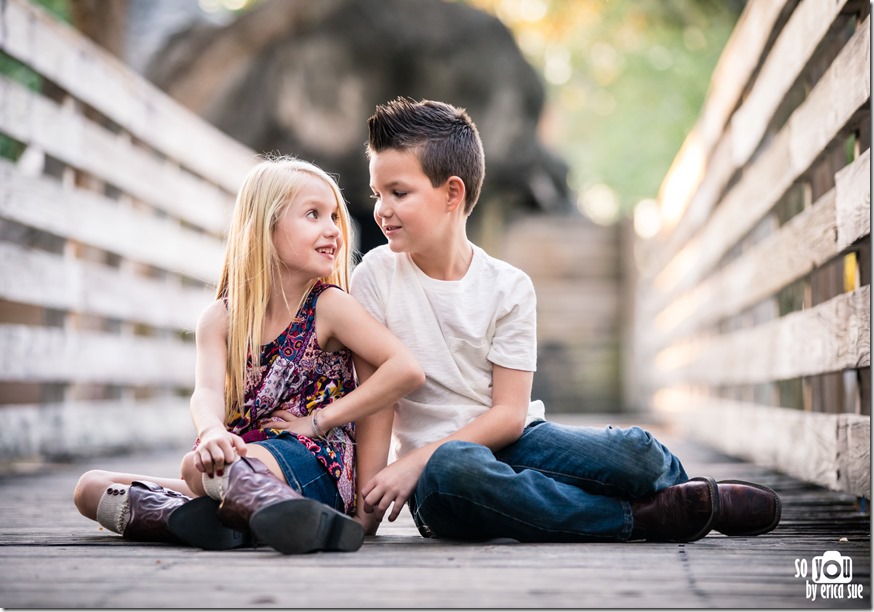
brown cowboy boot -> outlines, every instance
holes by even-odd
[[[211,509],[202,503],[203,498],[194,499],[148,481],[133,481],[130,485],[112,484],[103,494],[98,504],[97,519],[100,524],[129,540],[151,542],[183,543],[211,550],[222,550],[241,546],[251,541],[247,535],[228,528],[220,523],[216,515],[217,503],[209,498]]]
[[[672,542],[690,542],[703,538],[711,529],[713,524],[719,515],[719,499],[716,482],[710,477],[698,477],[681,484],[668,487],[646,498],[632,503],[633,521],[633,529],[630,540],[645,539],[649,541]]]
[[[316,500],[306,498],[269,471],[264,463],[255,458],[241,457],[225,468],[227,478],[218,512],[218,519],[229,527],[239,530],[251,530],[259,542],[267,544],[284,554],[296,554],[323,550],[350,552],[358,550],[363,542],[364,532],[360,524],[353,519]]]
[[[720,510],[718,518],[714,523],[713,529],[729,536],[756,536],[773,530],[781,519],[781,502],[775,491],[763,485],[739,480],[723,480],[718,482]]]

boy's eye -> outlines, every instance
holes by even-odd
[[[407,194],[406,192],[396,191],[394,191],[393,194],[396,198],[402,198],[406,196]]]
[[[369,197],[374,200],[377,201],[381,198],[380,197],[378,194],[372,193]]]

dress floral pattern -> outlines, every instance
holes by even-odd
[[[260,429],[258,424],[277,410],[285,410],[299,417],[309,416],[313,411],[323,409],[356,387],[351,352],[347,350],[332,352],[323,351],[318,343],[315,332],[316,303],[319,295],[332,285],[318,281],[312,289],[292,322],[277,338],[261,347],[260,366],[254,369],[250,356],[247,365],[243,407],[235,406],[227,428],[248,443],[278,436],[282,434],[289,435],[304,445],[336,480],[338,490],[348,515],[355,513],[354,427],[352,423],[331,429],[326,440],[312,439],[306,436],[277,429]]]

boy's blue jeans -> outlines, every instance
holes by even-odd
[[[422,536],[480,541],[503,536],[524,542],[564,542],[625,541],[630,537],[633,526],[631,500],[642,498],[669,486],[686,482],[688,477],[679,459],[649,433],[638,427],[624,428],[568,427],[545,421],[536,421],[525,428],[519,440],[494,454],[487,447],[469,442],[451,441],[438,448],[427,463],[410,500],[410,510]]]

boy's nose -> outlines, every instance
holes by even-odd
[[[391,208],[387,206],[381,202],[377,202],[374,208],[374,215],[379,219],[389,218],[392,214]]]

